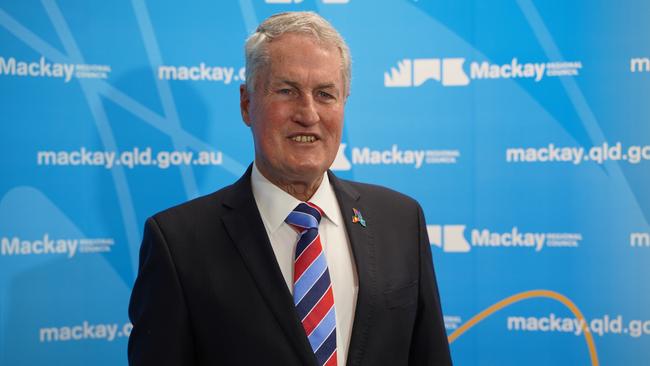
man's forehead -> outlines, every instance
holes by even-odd
[[[336,64],[341,66],[342,56],[340,49],[334,44],[323,42],[310,35],[294,33],[287,33],[271,41],[267,46],[267,54],[268,58],[271,62],[306,61],[311,57],[315,57],[319,60],[328,59],[336,60]]]
[[[327,42],[322,40],[318,38],[314,35],[309,33],[292,32],[288,32],[268,41],[267,47],[268,46],[272,48],[273,47],[283,43],[295,43],[312,44],[321,48],[328,49],[332,48],[335,49],[337,48],[335,44],[331,42]]]
[[[295,33],[288,33],[274,39],[268,44],[266,52],[268,58],[265,66],[261,71],[267,85],[284,83],[296,86],[313,88],[317,87],[322,88],[326,87],[343,89],[343,70],[340,50],[334,45],[321,42],[311,35]]]
[[[294,86],[306,86],[324,88],[342,88],[343,84],[343,80],[342,71],[337,62],[333,68],[329,67],[321,67],[308,65],[292,68],[278,60],[275,66],[271,60],[271,66],[267,71],[267,81],[273,84],[286,84]]]

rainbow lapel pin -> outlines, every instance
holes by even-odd
[[[352,222],[355,223],[359,223],[362,225],[360,226],[366,227],[366,222],[362,215],[360,211],[355,208],[353,208],[353,213]]]

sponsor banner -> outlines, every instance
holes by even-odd
[[[127,365],[128,301],[138,268],[144,220],[156,212],[230,185],[240,177],[255,157],[250,128],[242,122],[239,89],[246,76],[243,43],[263,19],[277,12],[317,11],[336,27],[351,48],[352,76],[340,147],[331,167],[340,178],[382,185],[413,197],[420,203],[425,217],[454,365],[644,365],[649,355],[650,292],[642,279],[650,276],[650,198],[648,164],[650,160],[649,55],[650,16],[646,2],[592,4],[583,0],[563,8],[539,1],[492,2],[488,7],[461,0],[448,7],[434,1],[258,0],[217,2],[38,2],[4,1],[0,13],[0,87],[2,91],[0,137],[0,335],[0,361],[3,365],[61,364]],[[362,212],[371,237],[374,212]],[[594,336],[595,343],[585,346],[585,335]]]
[[[584,332],[602,337],[609,335],[623,335],[635,338],[650,336],[650,320],[630,319],[626,319],[621,315],[606,315],[589,319],[559,316],[554,313],[549,313],[548,315],[536,316],[510,315],[506,319],[506,327],[508,331],[515,332],[551,332],[572,334],[576,336],[582,336]]]
[[[85,64],[55,63],[49,61],[43,56],[36,60],[23,60],[12,57],[0,56],[0,76],[10,76],[40,78],[50,78],[59,79],[66,83],[70,82],[73,78],[82,79],[107,79],[111,71],[110,65],[94,64]]]
[[[431,245],[441,248],[444,252],[457,253],[468,253],[472,248],[483,249],[528,249],[539,252],[546,248],[573,248],[578,247],[583,238],[581,233],[533,232],[523,231],[516,226],[512,227],[510,231],[502,232],[492,231],[488,229],[472,229],[467,238],[465,234],[466,225],[427,225],[427,231]]]
[[[134,325],[129,322],[120,324],[116,323],[92,323],[85,320],[77,324],[57,326],[52,326],[42,327],[38,329],[38,340],[42,343],[48,343],[78,341],[103,341],[112,342],[119,338],[128,338]]]
[[[199,65],[191,66],[182,66],[162,65],[158,67],[158,79],[162,80],[201,81],[219,82],[228,85],[232,83],[239,83],[245,81],[245,67],[236,68],[231,66],[211,66],[201,61]]]
[[[112,238],[74,238],[52,237],[49,233],[45,233],[37,238],[26,238],[15,236],[6,236],[0,237],[0,255],[5,256],[16,256],[14,257],[37,255],[60,255],[71,259],[78,254],[104,253],[110,252],[115,242]]]
[[[491,79],[528,79],[539,83],[546,77],[571,76],[578,76],[583,64],[579,61],[567,62],[522,62],[517,58],[512,58],[510,62],[503,64],[496,64],[485,61],[469,63],[469,73],[464,67],[466,59],[461,57],[446,58],[403,59],[397,63],[397,67],[391,67],[389,71],[384,73],[384,87],[417,87],[422,85],[428,80],[433,80],[439,82],[444,86],[468,86],[472,80]]]
[[[511,163],[570,163],[576,165],[590,161],[598,164],[602,164],[608,161],[623,161],[632,164],[638,164],[642,162],[650,160],[650,145],[631,145],[624,147],[623,142],[617,142],[612,144],[605,142],[601,145],[589,148],[570,146],[557,146],[552,143],[542,147],[512,147],[506,148],[505,157],[506,162]]]
[[[389,166],[409,166],[415,169],[419,169],[427,165],[446,164],[456,164],[460,156],[460,151],[451,149],[447,150],[439,149],[415,149],[403,148],[396,144],[387,149],[379,149],[367,147],[350,147],[349,158],[346,152],[347,144],[341,144],[339,148],[338,153],[331,167],[335,171],[342,171],[349,170],[356,165]]]
[[[149,166],[164,169],[176,166],[217,166],[223,164],[223,154],[219,151],[158,151],[154,153],[151,147],[142,148],[136,147],[130,150],[120,152],[88,149],[84,146],[74,150],[41,150],[36,152],[36,162],[38,166],[63,166],[82,167],[89,166],[102,167],[106,169],[111,169],[119,166],[131,169],[141,166]]]

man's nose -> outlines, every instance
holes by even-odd
[[[306,125],[311,125],[317,123],[320,119],[317,109],[317,105],[312,95],[306,94],[299,99],[298,104],[293,117],[294,121],[301,124]]]

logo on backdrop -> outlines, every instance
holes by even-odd
[[[77,254],[103,253],[110,252],[114,244],[114,240],[110,238],[54,238],[50,237],[49,233],[44,233],[42,237],[34,238],[22,238],[17,236],[0,238],[0,255],[5,256],[51,255],[62,255],[68,258],[73,258]]]
[[[486,229],[481,230],[477,229],[471,230],[470,239],[468,242],[465,235],[466,225],[427,225],[427,231],[431,245],[441,248],[444,252],[455,253],[468,253],[473,247],[482,248],[526,248],[538,252],[547,247],[578,247],[583,235],[579,233],[560,233],[526,232],[522,231],[516,226],[509,231],[505,232],[497,232]]]
[[[452,315],[444,315],[443,317],[446,330],[454,330],[458,328],[462,322],[462,320],[460,316]]]
[[[36,152],[36,164],[40,166],[88,166],[103,167],[110,170],[118,165],[132,169],[139,166],[151,166],[165,169],[175,166],[215,166],[223,164],[223,153],[219,151],[160,151],[154,152],[151,147],[136,147],[123,151],[93,150],[82,146],[77,149],[60,151],[54,150],[40,150]]]
[[[463,86],[469,84],[469,79],[463,70],[464,58],[444,58],[442,59],[405,59],[398,62],[397,68],[391,67],[390,72],[384,72],[384,85],[387,87],[402,87],[419,86],[429,79],[441,82],[445,86]]]
[[[536,316],[509,314],[506,319],[506,327],[508,331],[515,332],[553,332],[569,334],[573,334],[579,336],[586,332],[597,336],[614,335],[628,336],[635,338],[650,335],[650,320],[644,319],[630,319],[621,314],[605,314],[599,317],[593,317],[590,319],[570,317],[565,317],[552,313],[547,314],[540,314]]]
[[[631,247],[641,247],[650,248],[650,233],[648,232],[632,232],[634,233],[630,233],[630,235],[629,242]]]
[[[80,323],[55,327],[43,327],[39,329],[39,340],[41,343],[95,340],[103,340],[111,342],[118,338],[125,337],[129,337],[133,327],[132,323],[128,322],[124,323],[92,323],[85,320]]]
[[[637,72],[650,72],[650,58],[646,57],[639,57],[637,58],[631,58],[630,61],[630,72],[634,73]]]
[[[625,146],[620,142],[607,142],[587,148],[580,146],[558,146],[553,143],[544,146],[536,147],[507,147],[505,153],[505,160],[509,163],[571,163],[575,165],[587,162],[594,162],[598,164],[602,164],[608,161],[623,161],[633,164],[638,164],[642,162],[650,160],[650,145],[631,145]]]
[[[235,67],[227,66],[213,66],[207,65],[203,62],[200,62],[199,65],[189,66],[181,65],[183,66],[162,65],[158,67],[158,78],[161,80],[180,80],[203,81],[221,82],[227,85],[231,83],[245,80],[245,67],[240,67],[237,71]]]
[[[346,154],[347,144],[343,143],[339,146],[337,155],[331,167],[332,170],[339,171],[350,170],[353,165],[400,165],[411,166],[416,169],[419,169],[425,165],[442,164],[454,164],[460,156],[459,150],[440,150],[418,149],[406,149],[394,144],[388,149],[375,149],[368,147],[355,147],[351,148],[351,160]]]
[[[49,62],[46,58],[42,56],[37,60],[18,60],[13,57],[6,58],[0,55],[0,75],[5,75],[27,77],[58,78],[67,83],[73,78],[84,79],[107,79],[111,71],[111,67],[107,65],[83,64],[57,63]]]
[[[582,66],[581,61],[567,62],[522,63],[517,58],[513,58],[509,63],[501,64],[494,64],[486,61],[478,62],[474,61],[469,64],[469,75],[464,68],[466,58],[429,58],[425,59],[403,59],[397,62],[397,66],[384,73],[384,87],[419,87],[428,80],[433,80],[439,82],[444,86],[468,86],[473,79],[531,79],[538,83],[545,77],[566,76],[577,76]]]

